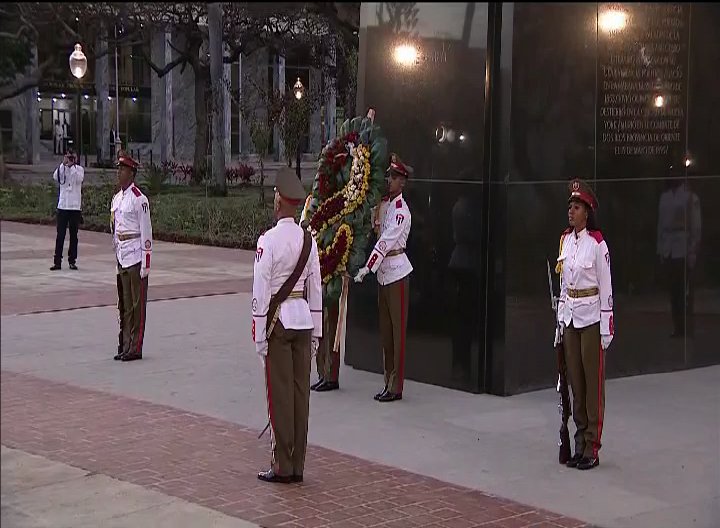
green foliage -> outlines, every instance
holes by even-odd
[[[310,116],[312,112],[312,107],[309,97],[304,97],[299,100],[293,97],[288,97],[280,125],[280,132],[283,140],[285,152],[285,156],[288,161],[294,160],[302,139],[307,132],[309,123]]]
[[[159,165],[154,163],[148,163],[144,169],[144,174],[141,180],[138,184],[144,193],[149,196],[153,196],[158,194],[163,190],[170,178],[171,174],[170,169],[166,166]]]
[[[17,74],[23,72],[31,63],[32,56],[31,45],[27,40],[17,40],[0,37],[0,49],[2,49],[2,53],[0,53],[0,83],[4,83],[14,81]]]

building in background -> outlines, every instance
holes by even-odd
[[[7,162],[32,163],[27,154],[31,136],[38,144],[39,157],[49,158],[56,154],[56,120],[62,133],[62,149],[72,148],[88,154],[88,161],[94,161],[99,150],[114,151],[113,138],[119,109],[119,134],[123,145],[142,160],[192,162],[195,148],[195,90],[194,75],[191,68],[176,68],[159,78],[143,57],[141,44],[118,48],[118,90],[115,71],[115,51],[110,43],[109,53],[97,61],[90,58],[87,73],[79,83],[68,71],[54,77],[42,78],[37,88],[0,103],[0,128]],[[269,93],[274,90],[290,91],[299,78],[308,93],[320,92],[321,103],[311,117],[305,140],[301,142],[302,151],[313,158],[327,140],[335,135],[338,106],[333,90],[324,90],[335,81],[310,64],[309,50],[301,50],[287,57],[280,57],[261,49],[248,56],[242,55],[234,64],[225,64],[225,74],[234,93],[245,95],[259,85]],[[238,160],[254,154],[248,121],[241,113],[237,97],[224,98],[226,151],[231,159]],[[158,65],[172,60],[171,44],[180,45],[179,37],[166,32],[154,36],[145,50]],[[271,154],[276,160],[283,157],[279,131],[276,126],[272,132]],[[66,63],[69,52],[44,49],[41,41],[37,54],[40,62],[50,53],[59,53],[58,64]],[[29,114],[37,111],[37,127],[28,127]],[[257,108],[256,112],[267,117],[267,109]],[[38,163],[38,151],[30,156]],[[77,141],[82,133],[82,149]]]

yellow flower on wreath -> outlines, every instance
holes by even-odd
[[[369,187],[370,165],[370,154],[369,150],[366,146],[361,144],[352,151],[353,159],[353,171],[347,183],[343,188],[332,195],[327,201],[333,200],[341,195],[344,199],[344,205],[342,210],[323,224],[320,232],[325,231],[329,225],[333,225],[343,217],[355,211],[364,201]],[[353,199],[350,198],[350,189],[354,186],[359,186],[357,193],[357,197]],[[355,161],[362,158],[362,165],[360,170],[355,169]]]
[[[321,259],[328,253],[334,249],[342,233],[346,233],[347,242],[345,250],[337,267],[333,271],[322,278],[322,282],[325,283],[329,282],[334,276],[345,271],[353,240],[353,232],[351,227],[347,224],[343,222],[338,229],[331,244],[327,248],[319,250],[319,255]]]

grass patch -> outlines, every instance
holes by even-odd
[[[272,214],[273,191],[266,189],[264,203],[260,203],[259,187],[251,186],[232,187],[226,197],[206,196],[205,187],[171,186],[156,195],[149,197],[154,238],[158,240],[229,247],[254,250],[258,236],[273,225]],[[14,185],[0,187],[0,219],[31,223],[54,224],[57,201],[57,187],[52,184]],[[83,229],[106,232],[110,232],[110,204],[115,191],[114,185],[83,186]]]

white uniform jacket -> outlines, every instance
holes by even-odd
[[[269,306],[271,299],[291,275],[299,259],[303,244],[304,230],[291,218],[283,218],[278,221],[276,226],[269,230],[258,239],[254,268],[252,309],[253,315],[252,332],[253,340],[257,345],[267,341],[266,330]],[[316,241],[312,237],[312,244],[308,260],[290,296],[280,306],[279,320],[285,329],[303,330],[312,329],[312,337],[322,338],[322,287],[319,257]],[[302,297],[305,291],[307,296]]]
[[[59,185],[59,198],[57,208],[61,210],[81,210],[81,190],[84,177],[84,167],[77,165],[66,166],[62,164],[53,172],[53,178]]]
[[[378,283],[382,285],[387,285],[402,279],[409,275],[414,270],[405,252],[406,247],[411,228],[411,214],[408,206],[401,194],[388,202],[387,206],[381,206],[380,231],[380,236],[369,257],[366,266],[371,272],[376,272]],[[393,252],[399,253],[387,255]]]
[[[119,191],[113,198],[111,206],[111,223],[116,257],[120,267],[126,268],[141,262],[141,278],[148,276],[150,270],[153,245],[152,229],[148,199],[133,183],[127,189]]]
[[[561,253],[558,259],[562,266],[560,299],[558,305],[558,321],[568,327],[572,321],[574,328],[580,329],[600,322],[600,335],[614,335],[612,286],[609,251],[600,231],[589,231],[585,229],[577,234],[570,229],[564,233]],[[596,294],[583,296],[593,289],[597,290]]]

